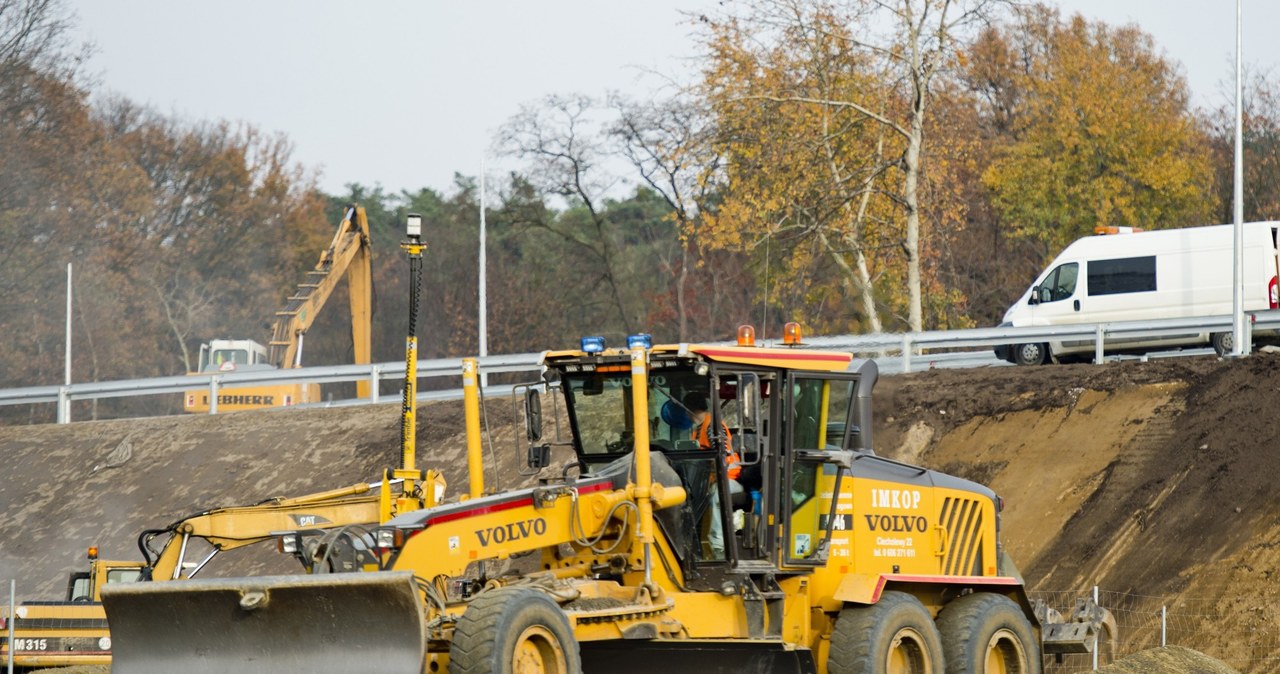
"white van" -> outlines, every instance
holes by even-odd
[[[1040,326],[1112,322],[1231,314],[1233,310],[1233,269],[1234,225],[1222,225],[1191,228],[1103,234],[1080,239],[1067,246],[1006,313],[1001,326]],[[1243,225],[1244,257],[1244,311],[1275,309],[1280,301],[1277,288],[1277,232],[1280,222],[1256,222]],[[1095,349],[1093,339],[997,346],[995,355],[1009,362],[1026,365],[1091,358]],[[1155,338],[1108,339],[1104,345],[1107,352],[1142,352],[1164,348],[1211,345],[1221,354],[1232,351],[1232,333],[1218,333]]]

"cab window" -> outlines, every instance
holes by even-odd
[[[92,588],[90,576],[88,572],[75,572],[70,575],[67,592],[67,601],[88,601],[92,599]]]
[[[107,583],[127,582],[137,582],[141,575],[141,568],[127,568],[111,569],[107,571],[106,580]]]
[[[1079,264],[1073,262],[1061,265],[1050,272],[1036,289],[1035,296],[1040,303],[1054,302],[1070,298],[1075,292],[1078,278]]]

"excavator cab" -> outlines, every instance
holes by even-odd
[[[198,372],[205,373],[249,369],[267,369],[272,367],[267,360],[267,348],[254,340],[215,340],[201,345],[200,350]],[[260,366],[255,368],[245,366]]]

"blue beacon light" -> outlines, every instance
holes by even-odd
[[[652,339],[650,334],[646,333],[640,333],[628,336],[627,341],[628,350],[638,348],[648,349],[652,348]]]

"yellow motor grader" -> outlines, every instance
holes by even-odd
[[[114,672],[450,672],[458,674],[692,671],[715,672],[881,673],[1039,672],[1045,654],[1088,651],[1107,635],[1107,612],[1089,605],[1067,623],[1034,606],[999,540],[1001,500],[990,490],[973,482],[878,456],[873,452],[871,395],[878,368],[847,353],[804,349],[797,326],[789,325],[782,346],[758,346],[749,327],[741,330],[736,345],[651,345],[646,335],[631,336],[626,348],[608,348],[601,338],[584,338],[577,349],[546,353],[542,381],[522,388],[528,465],[542,476],[536,486],[487,494],[476,488],[478,461],[471,462],[473,488],[469,498],[414,510],[406,509],[340,547],[377,561],[354,573],[332,573],[335,541],[312,542],[305,531],[280,531],[281,548],[298,555],[311,574],[108,586],[102,594],[115,643]],[[555,405],[545,424],[542,399],[550,392]],[[691,400],[704,402],[711,421],[704,421]]]

